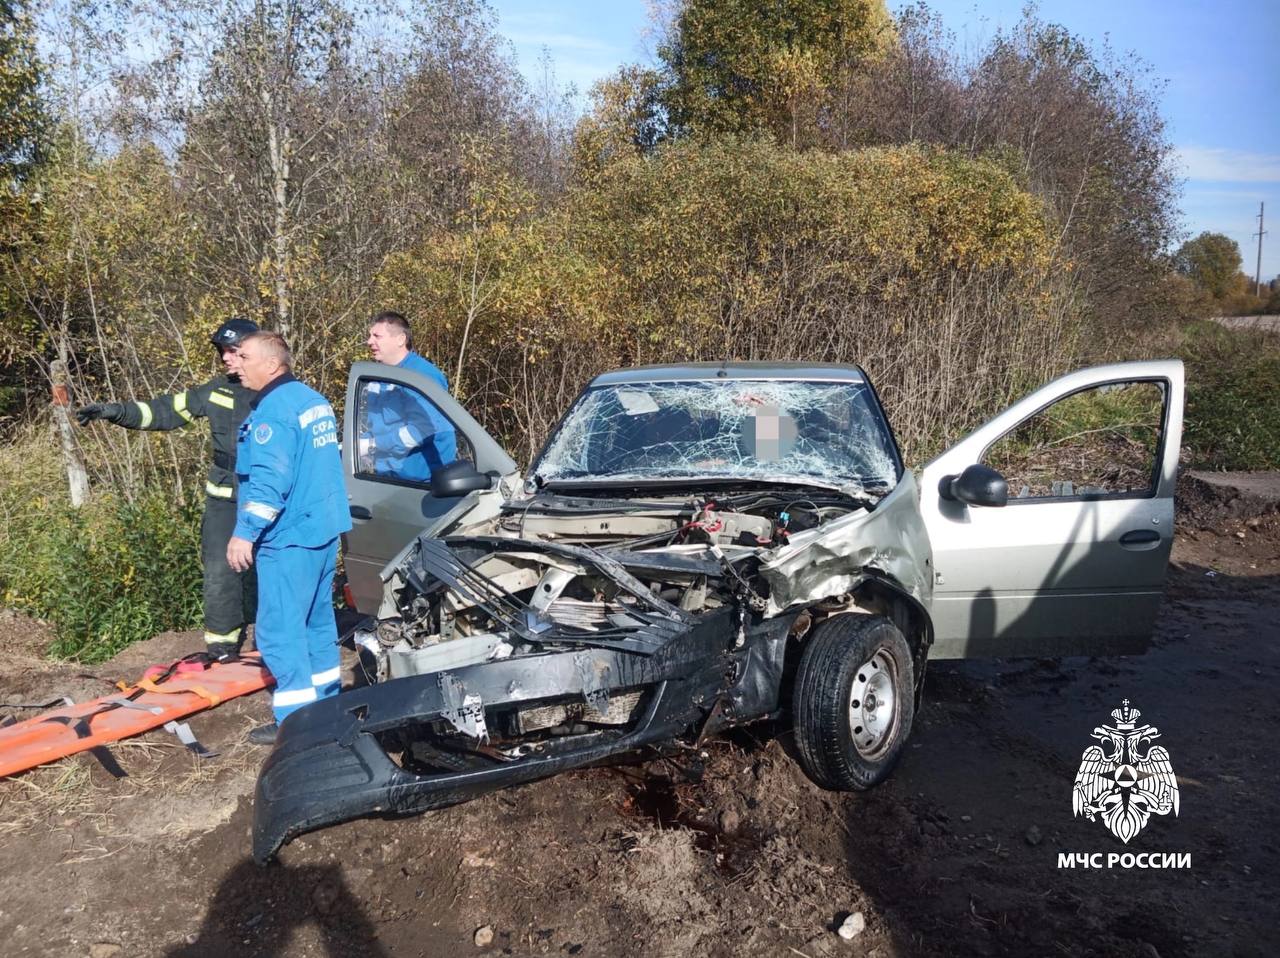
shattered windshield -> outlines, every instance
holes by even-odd
[[[655,480],[693,478],[796,479],[830,485],[860,484],[868,489],[892,489],[897,480],[896,459],[890,434],[866,383],[720,380],[626,384],[596,387],[580,397],[532,470],[543,481],[588,480]]]

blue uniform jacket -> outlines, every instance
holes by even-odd
[[[319,547],[352,528],[341,461],[339,432],[332,407],[322,395],[288,374],[269,383],[258,395],[238,435],[236,464],[239,487],[235,536],[269,547],[297,546]]]
[[[374,472],[381,475],[421,482],[429,479],[433,471],[456,460],[456,434],[453,426],[432,404],[415,391],[391,384],[375,383],[367,387],[366,400],[368,429],[373,442]],[[410,352],[396,367],[414,371],[429,377],[447,391],[447,379],[439,368],[415,352]]]

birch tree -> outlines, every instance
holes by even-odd
[[[324,214],[323,192],[314,189],[333,165],[338,128],[349,118],[348,101],[359,93],[350,56],[354,20],[346,8],[330,0],[214,0],[193,14],[184,2],[166,11],[172,57],[187,64],[170,76],[171,89],[190,97],[178,96],[174,119],[181,127],[180,165],[211,235],[220,236],[231,252],[222,262],[231,264],[235,275],[218,277],[220,263],[211,263],[211,281],[223,280],[222,295],[234,288],[245,299],[259,298],[276,329],[293,342],[297,330],[298,255],[308,224]]]

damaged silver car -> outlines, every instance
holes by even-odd
[[[821,787],[865,790],[886,777],[905,747],[929,658],[1135,652],[1145,647],[1160,598],[1173,528],[1173,499],[1182,417],[1183,369],[1177,360],[1101,366],[1065,376],[1019,402],[914,474],[906,468],[867,374],[853,366],[736,363],[630,369],[599,376],[579,395],[523,478],[511,458],[436,383],[412,372],[368,362],[352,368],[343,449],[354,525],[343,550],[351,601],[366,616],[352,634],[368,684],[300,710],[285,721],[257,783],[253,854],[262,862],[303,831],[361,816],[416,813],[573,768],[656,750],[687,750],[722,729],[771,717],[789,719],[803,770]],[[398,410],[405,447],[380,457],[369,444],[366,415],[374,403]],[[454,458],[416,479],[406,465],[415,450],[446,448]]]

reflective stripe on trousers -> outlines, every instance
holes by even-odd
[[[279,713],[282,708],[287,709],[286,714],[305,704],[315,701],[317,697],[314,687],[299,690],[277,691],[273,693],[272,704],[276,714],[277,722],[284,717]]]
[[[254,621],[256,605],[256,568],[252,566],[242,574],[232,570],[226,560],[227,545],[236,523],[236,499],[210,496],[206,498],[201,527],[201,559],[203,567],[203,593],[204,631],[213,634],[236,634],[244,626]]]
[[[340,660],[332,598],[332,582],[336,564],[337,538],[318,548],[289,546],[279,548],[259,547],[256,562],[258,574],[258,605],[254,640],[277,683],[272,706],[277,721],[282,721],[292,712],[317,699],[337,694],[340,690],[339,674]]]
[[[336,666],[321,673],[313,673],[311,677],[312,684],[318,698],[322,698],[338,694],[341,690],[341,669]]]

